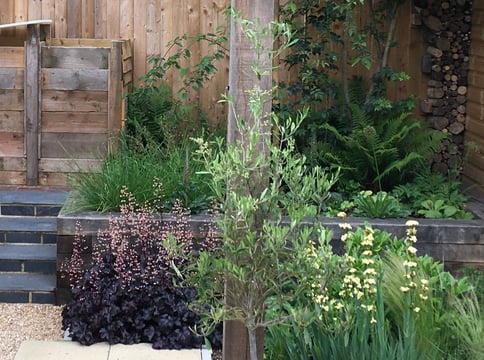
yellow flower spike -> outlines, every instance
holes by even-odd
[[[419,225],[419,222],[415,220],[409,220],[404,224],[408,227],[415,227]]]
[[[410,255],[415,256],[417,252],[417,249],[415,247],[411,246],[410,245],[407,249],[407,253]]]
[[[407,236],[415,236],[417,232],[416,228],[408,228],[406,231]]]
[[[419,313],[420,312],[420,308],[419,307],[415,307],[414,310],[415,313]]]
[[[419,295],[420,299],[421,299],[425,301],[426,300],[428,300],[428,296],[421,294]]]
[[[340,229],[345,230],[343,231],[348,231],[352,229],[352,226],[350,224],[346,223],[341,223],[343,224],[339,224]]]
[[[428,285],[429,281],[426,279],[421,279],[420,281],[422,285]]]
[[[417,237],[414,235],[410,236],[408,236],[407,239],[408,242],[415,243],[417,242]]]
[[[373,276],[377,274],[376,270],[373,268],[369,268],[367,269],[362,273],[366,276],[369,276],[367,275]]]
[[[373,316],[370,321],[371,324],[376,324],[377,322],[377,321]]]
[[[337,217],[341,219],[345,219],[347,215],[345,212],[341,211],[342,212],[338,212]]]
[[[362,262],[365,266],[366,265],[374,264],[374,260],[372,259],[366,259],[366,258],[362,260]]]
[[[401,286],[400,289],[403,293],[405,293],[409,291],[410,290],[409,287]]]

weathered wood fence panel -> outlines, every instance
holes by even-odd
[[[24,144],[24,47],[0,47],[0,153],[2,156],[0,159],[0,184],[25,184],[25,173]]]
[[[65,185],[70,174],[98,166],[101,158],[117,144],[117,134],[123,125],[125,115],[124,98],[132,83],[132,53],[129,41],[118,40],[112,41],[104,40],[62,39],[39,41],[42,25],[30,22],[27,26],[32,28],[24,47],[0,46],[0,185]]]
[[[481,148],[477,151],[469,150],[469,158],[465,165],[465,180],[470,184],[477,185],[480,193],[484,194],[484,2],[474,1],[473,5],[472,32],[469,66],[469,75],[468,80],[469,84],[467,98],[467,114],[465,140],[467,144],[473,143]]]

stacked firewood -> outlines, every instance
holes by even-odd
[[[446,173],[450,170],[461,169],[464,150],[464,138],[466,111],[469,58],[472,18],[472,0],[414,0],[416,15],[421,25],[422,32],[426,47],[426,52],[422,59],[422,72],[429,76],[427,92],[427,98],[421,102],[421,109],[434,129],[449,133],[440,151],[435,155],[432,166],[435,170]]]

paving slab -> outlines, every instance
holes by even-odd
[[[101,343],[90,346],[83,346],[76,342],[62,341],[35,341],[29,340],[22,343],[14,359],[15,360],[58,360],[62,359],[71,360],[107,360],[109,355],[109,350],[110,348],[108,344]]]
[[[151,344],[126,345],[119,344],[110,346],[109,356],[108,360],[135,360],[139,359],[148,360],[201,360],[201,355],[200,350],[153,350]]]
[[[123,344],[111,345],[104,343],[100,343],[89,346],[83,346],[76,342],[68,341],[39,341],[29,340],[22,343],[14,359],[15,360],[57,360],[61,359],[76,360],[174,360],[202,360],[201,350],[154,350],[150,344],[122,345]]]

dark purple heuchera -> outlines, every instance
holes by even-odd
[[[68,264],[67,271],[70,278],[72,299],[63,311],[63,328],[69,330],[72,339],[86,345],[101,342],[129,344],[144,342],[152,343],[154,348],[174,349],[199,347],[204,339],[191,331],[199,321],[198,315],[188,309],[188,303],[197,296],[195,289],[174,286],[173,263],[178,267],[183,267],[187,254],[193,250],[194,242],[193,234],[190,230],[186,213],[180,206],[175,206],[175,221],[170,224],[162,224],[158,218],[146,209],[135,209],[134,203],[128,194],[123,194],[127,200],[123,205],[119,217],[111,217],[108,229],[98,234],[98,240],[93,250],[92,264],[85,266],[81,255],[85,242],[78,228],[73,254]],[[206,241],[198,245],[206,250],[215,247],[215,238],[209,235]],[[220,346],[220,331],[210,339],[214,347]]]

